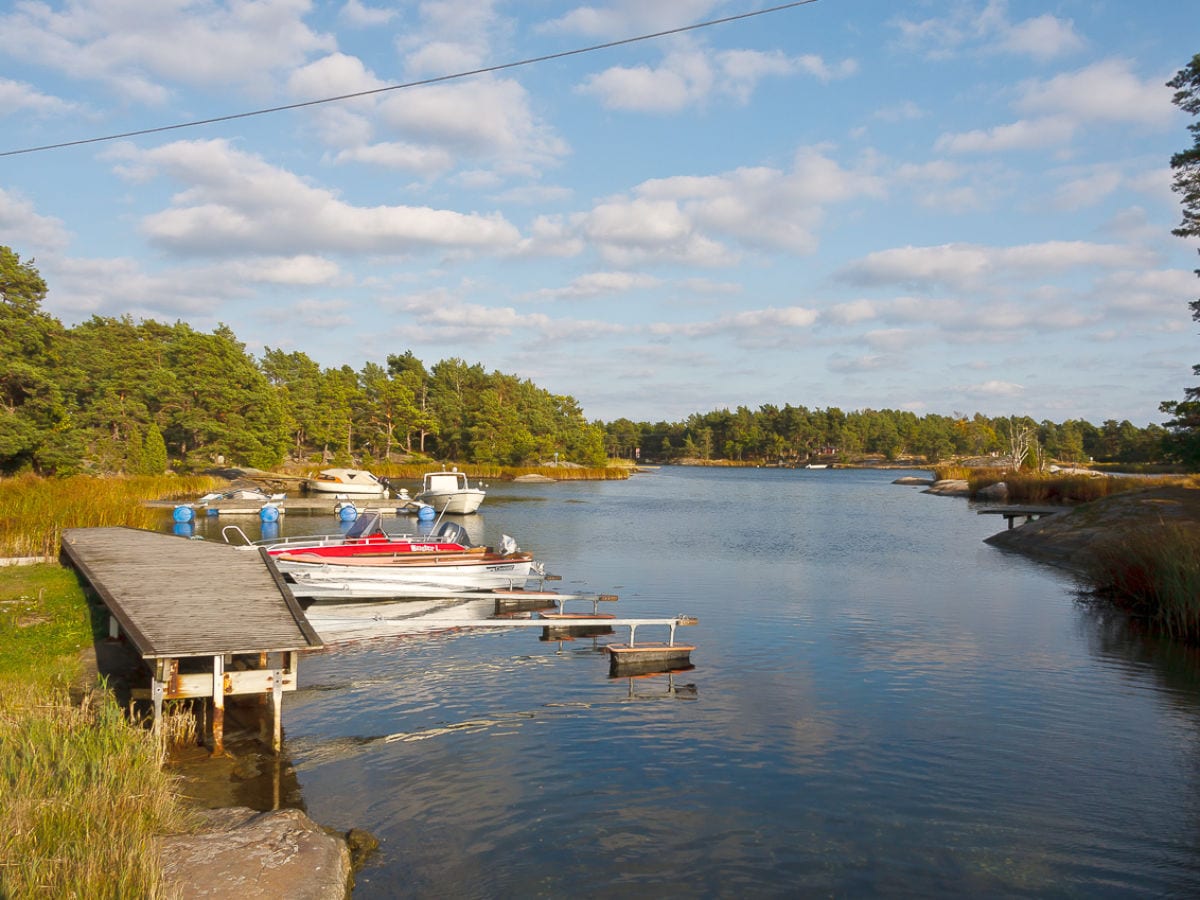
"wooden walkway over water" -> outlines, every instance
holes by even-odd
[[[323,643],[265,552],[124,527],[67,529],[61,539],[66,559],[90,584],[110,615],[110,637],[125,636],[151,669],[151,690],[156,722],[160,720],[164,698],[211,697],[214,752],[222,751],[224,697],[255,694],[271,700],[274,714],[273,746],[278,750],[281,743],[281,692],[295,690],[299,652],[320,648]]]

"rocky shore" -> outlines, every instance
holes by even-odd
[[[1094,559],[1114,540],[1136,531],[1171,524],[1200,528],[1200,490],[1179,486],[1164,486],[1122,492],[1105,498],[1073,506],[1063,506],[1063,512],[1039,518],[1011,529],[1002,530],[985,540],[990,545],[1081,574],[1085,573]],[[926,493],[965,498],[968,494],[966,481],[938,481],[915,479],[898,479],[896,483],[927,484]]]

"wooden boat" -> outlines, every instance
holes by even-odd
[[[470,514],[475,512],[482,503],[486,493],[482,486],[471,487],[465,474],[455,469],[448,471],[431,472],[424,475],[422,490],[415,496],[414,501],[432,506],[436,511],[452,514]]]
[[[347,468],[331,468],[320,471],[316,477],[307,480],[306,485],[308,491],[312,492],[351,496],[365,496],[386,497],[388,492],[388,485],[367,471]]]

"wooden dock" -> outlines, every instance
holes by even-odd
[[[978,509],[977,513],[981,515],[1001,515],[1006,519],[1008,528],[1011,529],[1015,527],[1014,520],[1020,518],[1026,522],[1033,521],[1043,516],[1061,513],[1069,511],[1071,507],[1061,506],[1000,506]]]
[[[109,637],[125,636],[151,670],[151,685],[148,695],[153,702],[156,725],[161,719],[163,700],[185,698],[212,698],[213,753],[223,752],[224,698],[237,695],[257,695],[270,700],[273,713],[273,749],[280,750],[282,691],[295,691],[300,652],[319,648],[323,645],[267,553],[124,527],[67,529],[62,535],[62,549],[67,562],[87,580],[109,614]]]

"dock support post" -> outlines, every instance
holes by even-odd
[[[280,665],[273,670],[273,678],[271,700],[272,733],[271,746],[276,756],[281,752],[282,740],[282,709],[283,677],[284,671],[281,658]]]
[[[163,703],[164,697],[166,660],[160,658],[155,661],[154,670],[151,676],[151,696],[153,704],[153,719],[152,726],[156,733],[162,726]]]
[[[108,619],[108,636],[110,640],[118,640],[120,636],[120,626],[117,618],[110,613]]]
[[[213,659],[213,672],[212,693],[213,715],[212,727],[213,735],[213,742],[212,757],[223,755],[224,707],[224,655],[215,655]]]

